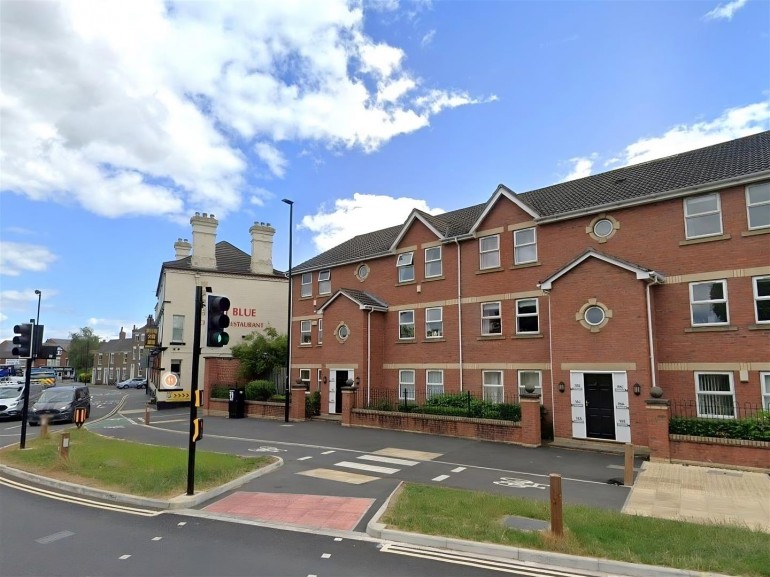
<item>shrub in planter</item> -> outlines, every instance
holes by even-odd
[[[229,400],[229,389],[233,387],[223,385],[216,385],[212,387],[211,398],[216,399],[220,399]]]
[[[725,438],[751,440],[770,441],[770,411],[760,411],[751,417],[740,419],[699,418],[683,417],[671,417],[669,424],[669,433],[694,436]]]
[[[245,396],[246,400],[259,401],[268,401],[275,393],[275,386],[272,382],[263,380],[256,380],[248,383],[245,388]]]
[[[320,391],[313,391],[310,395],[306,395],[305,400],[305,410],[306,416],[316,416],[320,415],[321,395]]]

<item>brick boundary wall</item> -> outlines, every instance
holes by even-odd
[[[699,465],[719,465],[731,467],[742,467],[770,471],[770,442],[669,434],[670,408],[669,401],[662,399],[652,399],[647,401],[648,442],[651,461],[675,462]]]

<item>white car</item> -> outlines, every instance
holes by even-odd
[[[11,385],[6,383],[0,384],[0,418],[12,418],[21,416],[24,405],[24,384],[15,384]]]
[[[136,377],[134,378],[128,379],[120,382],[116,384],[116,389],[125,389],[132,388],[141,389],[145,387],[147,383],[146,378]]]

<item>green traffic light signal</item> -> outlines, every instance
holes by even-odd
[[[229,335],[225,330],[230,325],[230,320],[227,314],[230,307],[230,300],[225,296],[208,295],[207,302],[207,312],[206,345],[210,347],[225,347],[229,342]]]

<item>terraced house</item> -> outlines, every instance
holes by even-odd
[[[689,402],[696,414],[735,418],[747,407],[770,406],[770,131],[736,140],[519,194],[501,184],[486,202],[439,215],[414,210],[403,224],[357,236],[293,268],[291,379],[322,393],[322,413],[341,412],[340,384],[356,382],[359,406],[384,389],[417,401],[436,393],[468,391],[493,401],[514,399],[529,384],[540,394],[554,437],[648,444],[645,404],[652,392],[678,402]]]

